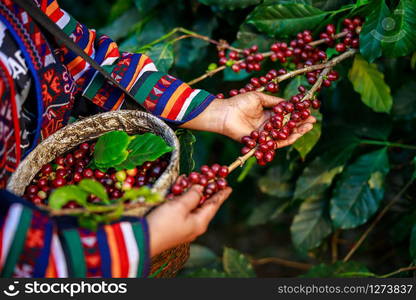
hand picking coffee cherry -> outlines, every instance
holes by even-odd
[[[171,193],[166,197],[171,200],[174,196],[178,196],[182,194],[188,190],[191,186],[196,184],[204,186],[203,195],[200,202],[200,206],[202,204],[214,194],[220,190],[225,189],[228,185],[228,184],[225,178],[229,175],[229,170],[227,166],[221,166],[218,164],[213,164],[212,166],[204,165],[200,168],[200,172],[191,172],[189,176],[183,175],[179,176],[175,183],[173,185],[171,189]]]

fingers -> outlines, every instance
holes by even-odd
[[[215,194],[210,198],[199,208],[195,210],[193,214],[198,221],[206,225],[210,222],[212,218],[213,218],[220,207],[229,196],[233,190],[229,187]]]
[[[259,99],[262,106],[268,108],[272,107],[283,101],[285,101],[286,100],[278,97],[275,97],[264,93],[258,92],[254,92],[256,97]]]
[[[191,211],[197,207],[202,196],[203,187],[200,185],[193,185],[189,190],[180,196],[175,198],[174,202],[172,202],[176,205],[178,204],[183,205],[185,212],[187,212]]]

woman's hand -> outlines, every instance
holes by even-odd
[[[283,99],[258,92],[251,92],[224,99],[216,99],[198,116],[192,120],[184,124],[183,127],[192,129],[215,132],[225,135],[239,142],[242,136],[249,135],[251,131],[258,129],[272,114],[271,108],[285,99]],[[312,115],[309,118],[299,123],[288,139],[278,143],[279,148],[293,144],[299,138],[306,133],[311,130],[316,120]]]
[[[190,242],[206,231],[209,223],[225,200],[227,199],[231,192],[231,187],[218,192],[204,202],[202,206],[198,207],[202,195],[203,187],[199,185],[193,185],[187,192],[160,206],[150,213],[147,217],[149,227],[150,241],[150,254],[152,257],[166,250],[186,242]]]

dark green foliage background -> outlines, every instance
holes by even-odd
[[[306,276],[374,276],[410,266],[416,262],[416,217],[415,186],[411,185],[377,226],[349,263],[340,262],[381,209],[386,206],[413,177],[415,150],[394,143],[416,146],[416,80],[415,73],[416,53],[416,3],[411,0],[392,1],[364,0],[357,1],[281,0],[152,0],[99,0],[79,1],[61,0],[61,5],[86,25],[110,36],[117,41],[122,49],[130,51],[143,51],[152,57],[160,69],[187,81],[204,73],[210,63],[216,62],[216,48],[193,38],[171,43],[172,38],[158,43],[151,43],[179,26],[216,39],[224,39],[238,47],[246,47],[255,43],[265,51],[275,39],[292,38],[298,30],[309,29],[316,32],[329,22],[337,22],[343,17],[358,14],[367,19],[361,34],[361,56],[344,62],[336,68],[342,77],[336,84],[322,92],[322,120],[314,133],[293,147],[280,150],[273,164],[261,168],[249,163],[243,174],[233,173],[230,179],[234,192],[218,214],[206,234],[198,240],[192,250],[192,257],[182,275],[199,277]],[[196,166],[217,162],[227,165],[237,157],[241,146],[227,138],[208,133],[195,132],[196,143],[189,132],[181,130],[177,133],[186,148],[182,149],[184,157],[192,153]],[[213,93],[224,92],[243,85],[246,74],[237,74],[227,71],[195,85]],[[310,264],[316,266],[308,271],[259,260],[265,257],[273,257]],[[281,96],[290,97],[303,78],[298,78],[282,87]],[[334,233],[338,238],[338,256],[333,258],[331,244]],[[394,21],[395,28],[387,30],[382,22],[388,17]],[[180,166],[188,172],[194,163],[186,158]],[[370,34],[375,30],[384,38],[376,39]],[[393,42],[387,38],[399,34],[401,38]],[[242,256],[233,248],[247,255]],[[398,276],[411,275],[401,272]]]

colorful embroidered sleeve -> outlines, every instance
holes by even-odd
[[[89,55],[98,63],[104,67],[122,85],[134,95],[135,99],[146,107],[149,112],[166,120],[178,124],[191,120],[204,110],[215,97],[204,90],[193,89],[185,83],[171,76],[158,71],[150,58],[143,54],[121,53],[115,42],[105,35],[97,36],[96,32],[79,23],[59,7],[56,0],[41,0],[41,9]],[[108,110],[119,109],[125,97],[122,92],[105,82],[104,78],[89,66],[82,58],[75,55],[62,47],[65,52],[64,61],[72,75],[83,90],[83,95],[94,103]]]
[[[149,270],[149,246],[147,224],[145,219],[132,218],[109,225],[101,226],[97,232],[93,232],[75,227],[66,220],[52,220],[38,210],[28,205],[21,199],[4,190],[0,190],[0,242],[0,277],[47,277],[52,278],[75,277],[147,277]]]

